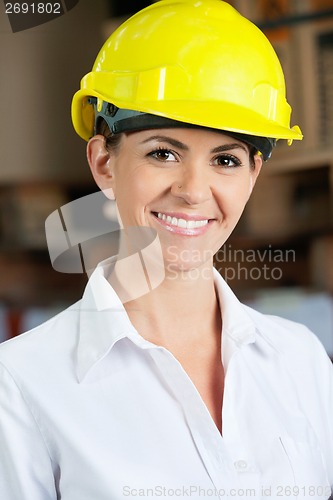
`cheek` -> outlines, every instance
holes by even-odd
[[[141,218],[145,211],[145,208],[149,203],[153,196],[153,190],[150,183],[140,175],[128,175],[117,182],[116,198],[119,211],[123,221],[125,223],[130,220],[133,222],[140,222]],[[148,185],[150,189],[146,189]]]
[[[247,176],[242,179],[226,179],[233,182],[224,182],[223,186],[221,186],[217,193],[217,197],[222,210],[230,214],[234,213],[236,214],[243,210],[247,202],[252,190],[253,184],[251,176]]]

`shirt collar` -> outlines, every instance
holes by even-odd
[[[105,262],[112,264],[114,257],[98,265],[90,277],[81,302],[80,311],[80,325],[79,340],[77,352],[77,373],[79,381],[82,381],[90,369],[98,362],[107,355],[117,341],[125,337],[138,337],[139,335],[132,324],[120,299],[105,277],[106,272],[106,268]]]
[[[246,308],[238,299],[217,270],[214,267],[214,277],[215,285],[220,303],[221,311],[223,318],[223,334],[227,335],[232,339],[239,344],[246,344],[255,340],[255,332],[256,328],[252,319],[246,310]]]
[[[245,306],[241,303],[227,284],[218,271],[214,268],[214,280],[220,304],[221,312],[223,320],[222,323],[222,360],[225,372],[227,370],[231,357],[243,346],[255,342],[256,338],[256,332],[257,328],[255,323],[248,313]]]
[[[113,263],[115,258],[100,263],[90,277],[83,296],[80,307],[80,324],[79,341],[77,351],[77,375],[80,382],[84,379],[88,372],[107,355],[117,341],[126,337],[142,347],[154,346],[138,333],[132,324],[120,299],[105,277],[107,267]],[[222,347],[223,362],[226,366],[234,351],[244,345],[255,341],[255,324],[246,311],[245,307],[239,301],[217,270],[214,268],[214,279],[223,317]]]

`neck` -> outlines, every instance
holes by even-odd
[[[221,315],[214,285],[212,264],[209,262],[190,272],[175,272],[164,277],[157,286],[149,291],[145,274],[136,264],[132,270],[128,262],[126,266],[116,263],[114,271],[109,277],[109,281],[119,295],[134,326],[143,337],[152,342],[168,348],[186,343],[187,345],[210,340],[215,342],[221,331]],[[126,273],[122,270],[126,268]]]

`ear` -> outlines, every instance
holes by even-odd
[[[114,176],[112,170],[112,155],[106,148],[104,136],[99,134],[94,136],[88,141],[86,153],[87,153],[87,159],[94,179],[99,188],[102,190],[109,199],[115,199],[114,194]]]
[[[262,167],[263,162],[262,157],[262,156],[258,154],[254,156],[254,166],[251,171],[250,183],[249,192],[249,198],[251,194],[256,182]]]

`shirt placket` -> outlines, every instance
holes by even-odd
[[[220,434],[208,410],[196,388],[180,364],[168,350],[162,347],[150,348],[150,353],[158,368],[183,410],[188,427],[197,450],[208,475],[212,483],[212,487],[215,491],[214,498],[225,498],[227,492],[237,484],[237,471],[227,450]]]
[[[233,398],[237,397],[239,389],[238,383],[233,375],[234,374],[235,364],[239,363],[239,358],[242,350],[248,346],[237,346],[233,351],[232,354],[226,363],[228,367],[225,374],[224,400],[223,405],[223,419],[224,441],[230,455],[237,478],[237,482],[238,496],[244,498],[261,498],[266,495],[260,484],[260,472],[255,462],[252,454],[244,445],[237,420],[237,416],[233,410]]]

